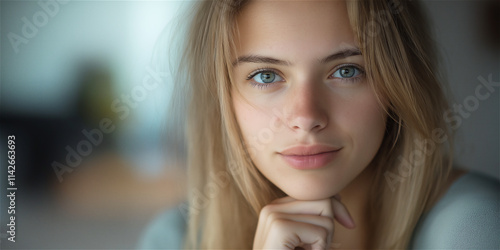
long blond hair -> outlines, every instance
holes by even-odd
[[[451,136],[442,115],[448,106],[436,72],[435,51],[421,12],[416,2],[368,0],[363,1],[347,1],[347,8],[351,24],[365,61],[367,77],[374,83],[372,87],[389,115],[386,132],[382,145],[372,163],[377,168],[369,203],[372,211],[370,223],[375,226],[371,239],[372,248],[406,248],[419,218],[429,206],[449,174],[451,167],[451,154],[447,159],[443,155],[451,146]],[[234,38],[237,34],[236,17],[248,0],[206,0],[196,2],[188,16],[187,36],[178,73],[177,81],[183,93],[176,95],[185,97],[187,107],[186,128],[188,174],[189,178],[188,205],[180,208],[188,220],[188,227],[185,248],[217,248],[222,249],[251,248],[259,213],[262,207],[284,194],[258,171],[250,158],[235,117],[231,99],[232,82],[231,78],[232,66],[231,62],[235,55]]]

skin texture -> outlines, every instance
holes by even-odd
[[[237,20],[239,35],[236,39],[237,53],[234,62],[232,97],[237,120],[254,163],[262,174],[289,196],[270,203],[261,211],[254,241],[254,248],[292,249],[298,247],[309,249],[328,249],[332,247],[360,247],[361,245],[340,244],[335,240],[341,236],[345,241],[354,238],[361,244],[367,233],[363,225],[350,233],[344,228],[354,229],[354,223],[346,208],[336,194],[348,195],[344,199],[354,206],[355,218],[363,221],[364,207],[369,180],[368,169],[382,142],[387,116],[377,101],[375,94],[363,72],[364,61],[361,55],[356,55],[357,47],[348,19],[345,3],[340,1],[253,1],[244,7]],[[285,161],[280,153],[293,146],[315,144],[325,145],[340,149],[334,159],[318,169],[295,169]],[[271,84],[262,83],[262,75],[274,77]],[[339,75],[341,67],[347,67],[353,75]],[[333,54],[338,54],[340,58],[328,61],[322,60]],[[256,56],[273,58],[273,60],[248,60]],[[333,230],[338,223],[345,227],[340,230]],[[261,75],[255,75],[255,70],[264,69]]]

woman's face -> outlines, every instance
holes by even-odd
[[[237,53],[234,63],[232,96],[236,117],[253,161],[262,174],[291,197],[303,200],[323,199],[337,194],[352,181],[366,168],[377,153],[384,135],[386,116],[364,74],[364,61],[356,44],[348,18],[345,3],[340,1],[252,1],[242,10],[237,20],[239,35],[236,39]]]

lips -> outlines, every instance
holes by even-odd
[[[325,166],[329,163],[335,159],[341,149],[340,147],[335,147],[324,145],[311,145],[307,146],[295,146],[282,151],[279,154],[285,162],[287,162],[292,168],[304,170],[307,169],[317,169]]]

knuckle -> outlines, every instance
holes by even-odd
[[[274,205],[270,204],[269,204],[265,206],[261,209],[260,214],[261,218],[262,216],[266,217],[274,211]]]
[[[273,221],[277,220],[281,218],[280,214],[281,215],[282,214],[275,212],[271,212],[273,213],[268,214],[267,218],[269,219],[267,220]]]
[[[320,202],[317,204],[323,208],[322,213],[323,214],[332,214],[333,211],[331,199],[329,197],[328,199],[324,199],[317,202]]]

